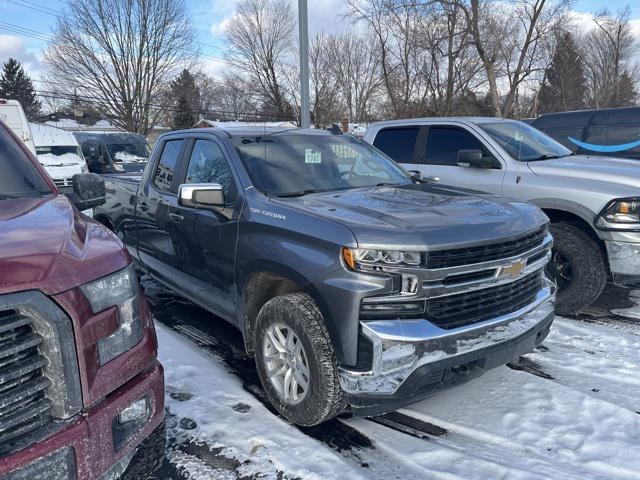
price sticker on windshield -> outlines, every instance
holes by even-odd
[[[314,152],[313,149],[305,149],[305,163],[308,164],[321,164],[322,161],[320,152]]]
[[[517,129],[514,133],[514,140],[518,142],[522,142],[524,138],[522,132],[521,132],[518,130]]]

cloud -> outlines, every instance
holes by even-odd
[[[38,79],[41,68],[41,62],[37,55],[29,51],[25,45],[23,39],[17,36],[0,34],[0,64],[5,62],[10,58],[15,58],[21,63],[29,75]]]

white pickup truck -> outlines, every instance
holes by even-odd
[[[634,160],[576,155],[540,131],[522,122],[507,119],[462,117],[458,118],[430,118],[388,121],[372,124],[365,135],[366,140],[410,170],[418,171],[423,179],[530,201],[542,209],[552,221],[550,229],[554,237],[554,252],[547,269],[559,288],[557,310],[561,314],[570,313],[589,305],[600,295],[609,277],[618,285],[640,284],[640,163]]]

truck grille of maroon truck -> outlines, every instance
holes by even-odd
[[[48,362],[40,353],[38,348],[43,342],[42,337],[33,331],[32,319],[20,314],[13,310],[0,311],[0,455],[12,450],[16,441],[21,437],[42,427],[51,421],[50,411],[52,404],[45,394],[50,382],[44,375],[42,370]]]

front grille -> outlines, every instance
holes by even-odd
[[[54,179],[54,182],[57,187],[62,193],[71,192],[73,191],[73,184],[71,179]]]
[[[427,268],[446,268],[464,265],[468,265],[502,259],[522,254],[542,244],[547,233],[547,226],[514,240],[473,247],[439,251],[429,252],[427,256],[426,264]]]
[[[51,421],[50,411],[53,404],[46,397],[45,392],[50,383],[43,373],[43,369],[47,364],[47,360],[39,353],[39,347],[44,340],[33,330],[32,319],[13,310],[0,311],[0,455],[14,449],[16,443],[31,432],[39,429]]]
[[[538,271],[514,282],[459,294],[427,300],[426,313],[426,318],[433,323],[442,328],[449,329],[472,324],[515,312],[533,302],[542,287],[542,272]]]

